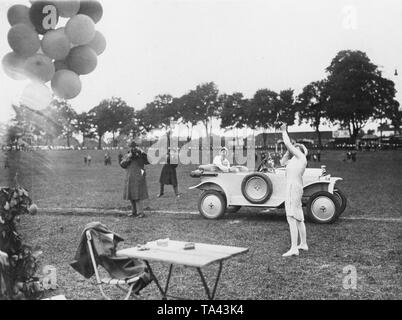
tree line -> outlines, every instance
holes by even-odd
[[[74,133],[81,134],[83,138],[98,138],[98,148],[101,149],[103,136],[109,132],[115,145],[117,136],[126,135],[132,138],[155,129],[168,129],[172,120],[185,125],[188,129],[188,141],[192,136],[192,128],[201,123],[208,138],[212,133],[212,119],[221,118],[221,127],[227,129],[265,129],[272,128],[278,120],[292,126],[296,120],[310,124],[316,131],[319,147],[321,147],[320,125],[327,123],[339,124],[343,128],[348,130],[353,140],[369,120],[380,120],[381,123],[390,122],[395,129],[395,133],[400,132],[402,114],[399,110],[399,103],[395,99],[396,90],[394,82],[383,77],[379,67],[372,62],[364,52],[345,50],[337,54],[326,69],[326,78],[311,82],[305,86],[300,94],[296,96],[291,88],[276,92],[267,88],[257,90],[252,98],[245,98],[241,91],[230,94],[220,93],[214,82],[200,84],[180,97],[174,97],[169,94],[159,94],[141,110],[136,110],[125,102],[122,98],[114,97],[104,100],[87,112],[77,113],[67,101],[56,99],[45,110],[37,111],[21,106],[14,106],[16,113],[13,126],[9,131],[18,137],[28,127],[34,134],[43,136],[50,141],[54,138],[62,136],[66,138],[68,147]]]

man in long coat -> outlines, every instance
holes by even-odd
[[[126,176],[124,188],[124,200],[130,200],[132,207],[132,213],[128,216],[137,217],[144,217],[145,215],[143,211],[143,200],[148,199],[148,193],[146,181],[146,176],[145,165],[149,164],[146,153],[137,147],[136,143],[132,142],[130,145],[130,151],[123,158],[120,162],[120,166],[126,170]]]

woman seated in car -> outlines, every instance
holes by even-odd
[[[227,158],[228,150],[225,146],[220,149],[220,154],[214,157],[213,164],[199,166],[199,170],[210,171],[232,172],[247,171],[247,167],[239,166],[235,166],[231,167],[229,160]]]

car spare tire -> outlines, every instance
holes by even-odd
[[[271,181],[268,176],[262,173],[254,173],[249,175],[244,178],[242,183],[241,190],[243,195],[250,203],[255,204],[263,204],[267,202],[271,196],[273,191],[273,186]]]

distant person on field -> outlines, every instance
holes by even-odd
[[[287,219],[290,228],[291,244],[291,248],[282,256],[287,257],[295,255],[299,255],[299,249],[308,251],[306,239],[306,230],[304,222],[304,216],[302,207],[303,185],[303,175],[307,165],[306,155],[308,154],[307,148],[301,144],[292,144],[287,132],[287,127],[284,123],[280,129],[282,132],[283,140],[287,149],[287,151],[281,160],[281,164],[286,166],[286,194],[285,207]],[[298,236],[300,236],[301,241],[299,246],[297,243],[298,241]]]
[[[160,183],[160,191],[158,195],[157,196],[158,198],[163,196],[164,194],[164,186],[167,185],[172,185],[175,193],[176,197],[179,197],[178,186],[178,181],[177,176],[176,169],[178,165],[178,161],[177,156],[176,156],[174,151],[168,151],[167,157],[167,161],[164,165],[162,169],[159,181]]]
[[[357,158],[357,152],[356,151],[352,151],[351,154],[351,158],[353,162],[356,162]]]
[[[91,155],[88,155],[87,158],[87,162],[88,166],[91,166],[91,162],[92,158]]]
[[[319,148],[316,153],[317,157],[317,161],[320,162],[321,162],[321,152]]]
[[[84,156],[84,164],[87,165],[87,156]]]
[[[107,152],[106,154],[105,152],[104,161],[105,166],[110,165],[111,165],[111,157],[109,153]]]

